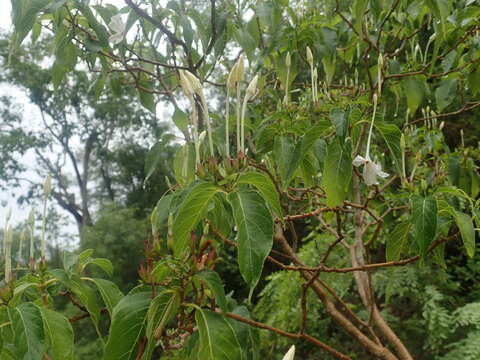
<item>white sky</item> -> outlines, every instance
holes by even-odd
[[[1,1],[0,8],[0,28],[5,31],[9,29],[11,25],[10,14],[11,8],[11,4],[10,0],[3,0],[5,1]]]

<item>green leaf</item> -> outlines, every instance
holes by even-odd
[[[227,199],[230,203],[233,209],[235,221],[237,227],[238,257],[239,268],[243,278],[250,287],[250,295],[258,282],[262,272],[264,262],[271,250],[273,243],[273,221],[270,213],[262,197],[255,190],[240,189],[228,195]]]
[[[45,333],[49,341],[49,352],[51,360],[74,360],[74,335],[72,327],[70,323],[66,317],[59,313],[45,308],[38,307],[42,315]]]
[[[176,256],[181,256],[187,249],[189,243],[191,232],[198,223],[204,214],[208,204],[214,195],[222,190],[221,188],[213,184],[204,182],[199,182],[192,187],[183,201],[174,219],[173,229],[174,243],[174,252]]]
[[[420,255],[423,259],[429,247],[435,238],[437,222],[437,199],[433,196],[422,197],[415,194],[412,198],[413,211],[412,218],[412,222],[414,226],[416,240],[420,251]]]
[[[137,344],[144,332],[147,319],[146,316],[151,300],[151,292],[140,292],[126,295],[113,309],[112,320],[107,343],[105,347],[104,356],[103,360],[134,360],[136,355]]]
[[[17,359],[28,360],[37,360],[42,359],[45,349],[45,337],[42,316],[38,307],[32,303],[28,302],[29,303],[23,303],[13,309],[9,309],[9,315],[15,337],[14,338],[14,346],[12,350]]]
[[[436,193],[444,193],[449,194],[455,197],[460,197],[466,199],[470,199],[470,198],[466,192],[452,185],[450,186],[442,186],[436,189]]]
[[[15,38],[17,45],[21,44],[32,28],[35,23],[37,15],[46,7],[51,0],[11,0],[12,10],[12,22],[15,28]]]
[[[97,299],[95,291],[84,283],[82,281],[79,276],[73,274],[69,277],[63,270],[55,269],[50,271],[49,272],[61,282],[75,294],[75,295],[86,308],[95,327],[100,337],[100,333],[98,326],[100,315],[100,308],[97,302]]]
[[[476,70],[471,72],[468,76],[468,83],[469,87],[471,90],[473,95],[478,95],[480,92],[480,67],[476,67]]]
[[[399,223],[389,235],[386,242],[386,261],[395,261],[399,260],[403,251],[405,247],[406,241],[408,239],[408,235],[410,231],[411,226],[410,222],[406,221],[406,222]]]
[[[150,177],[154,174],[158,167],[161,161],[165,156],[165,147],[167,143],[164,141],[160,141],[151,147],[146,156],[145,163],[145,178],[144,182],[147,183]]]
[[[237,181],[237,184],[248,184],[253,186],[257,189],[268,204],[273,212],[278,216],[282,216],[283,212],[281,207],[279,195],[271,178],[265,174],[257,172],[248,172],[241,175],[240,176]]]
[[[170,194],[166,195],[163,195],[158,202],[154,210],[156,214],[154,217],[152,212],[152,225],[153,233],[159,233],[167,229],[167,225],[168,217],[170,212],[171,202],[174,194]]]
[[[177,107],[176,106],[172,119],[176,126],[183,132],[188,132],[188,127],[189,123],[187,114]]]
[[[353,4],[353,8],[352,8],[355,21],[354,25],[356,32],[361,35],[359,35],[360,37],[363,32],[362,27],[364,16],[365,13],[367,9],[369,1],[367,0],[355,0]]]
[[[437,107],[438,112],[442,112],[444,109],[450,105],[457,95],[457,79],[447,79],[442,81],[441,85],[437,88],[435,92],[435,96]]]
[[[327,148],[326,157],[324,163],[323,180],[323,184],[327,197],[327,205],[331,207],[337,206],[343,203],[349,190],[352,174],[351,142],[347,141],[342,145],[339,138],[336,138]]]
[[[138,88],[138,93],[141,105],[154,114],[155,114],[156,110],[156,105],[154,95],[151,91],[153,89],[152,88],[150,84],[151,83],[143,82],[139,84],[142,88]]]
[[[336,136],[344,138],[346,135],[348,130],[349,122],[349,113],[344,110],[340,108],[333,108],[330,112],[330,120],[335,127],[336,131]]]
[[[179,184],[184,185],[191,183],[195,177],[196,166],[195,161],[195,151],[194,144],[190,143],[187,143],[177,149],[174,159],[174,171],[176,180]]]
[[[88,261],[87,261],[86,265],[91,264],[97,265],[99,267],[104,271],[110,276],[114,275],[113,274],[113,265],[110,260],[109,260],[105,258],[95,258]]]
[[[52,82],[55,89],[61,84],[66,74],[75,69],[77,61],[77,54],[78,50],[73,43],[72,37],[68,27],[61,25],[55,33],[55,61],[52,67]]]
[[[101,46],[105,47],[109,46],[108,42],[109,34],[107,30],[97,19],[93,13],[90,7],[80,1],[76,1],[75,6],[79,9],[82,14],[87,20],[90,26],[94,31],[98,37]]]
[[[217,272],[207,269],[203,269],[194,276],[200,280],[208,286],[214,295],[217,303],[219,307],[222,311],[227,311],[227,302],[223,285],[222,281],[220,277]]]
[[[245,323],[239,321],[231,320],[230,322],[232,325],[243,350],[243,360],[261,360],[260,353],[261,347],[259,333],[258,329],[251,326]],[[248,310],[245,306],[239,306],[232,310],[232,313],[237,314],[245,318],[251,319],[250,314]]]
[[[475,231],[472,218],[466,214],[458,211],[454,210],[452,214],[455,221],[460,231],[464,245],[467,254],[471,259],[475,254]]]
[[[400,145],[400,141],[402,132],[397,126],[393,124],[377,123],[375,126],[383,138],[393,158],[393,162],[399,174],[403,173],[402,172],[402,151]]]
[[[63,266],[65,270],[65,271],[70,272],[72,269],[77,263],[79,259],[79,255],[68,251],[64,251],[63,262]]]
[[[403,82],[403,88],[407,98],[407,104],[410,111],[410,116],[413,116],[423,100],[424,94],[424,87],[423,83],[419,78],[415,77],[407,77]]]
[[[311,152],[315,145],[314,144],[318,141],[323,141],[321,137],[325,131],[331,127],[331,124],[327,121],[323,121],[311,128],[303,135],[302,140],[302,148],[301,152],[304,159],[310,151]]]
[[[198,359],[213,360],[242,360],[242,349],[236,334],[231,323],[228,321],[221,315],[208,310],[201,309],[197,309],[195,313],[195,318],[200,337]]]
[[[176,293],[169,291],[164,291],[154,298],[150,304],[147,314],[146,336],[148,341],[143,359],[150,360],[158,338],[161,336],[167,324],[175,315],[179,306],[179,298]]]
[[[89,278],[88,280],[92,281],[97,287],[104,302],[107,309],[112,316],[113,310],[118,303],[120,302],[124,295],[120,290],[116,284],[111,281],[99,278]]]
[[[283,188],[285,190],[291,182],[300,163],[301,157],[301,153],[302,147],[300,141],[296,146],[293,142],[292,138],[287,136],[280,136],[275,138],[274,147],[274,154],[278,168],[278,172],[282,180]]]
[[[143,73],[141,72],[137,87],[139,98],[141,105],[154,114],[156,113],[156,108],[155,97],[153,92],[154,88],[153,82]]]

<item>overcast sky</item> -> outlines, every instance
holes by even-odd
[[[11,8],[11,4],[10,0],[3,0],[5,1],[1,1],[0,8],[0,27],[5,31],[9,29],[11,25],[10,14]]]

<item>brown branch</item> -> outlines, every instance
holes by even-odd
[[[308,341],[321,348],[330,354],[338,359],[348,360],[352,360],[352,358],[340,352],[328,345],[324,343],[316,338],[304,333],[293,333],[282,330],[269,325],[246,318],[234,313],[224,313],[217,309],[216,308],[216,312],[238,321],[245,323],[251,326],[266,330],[271,331],[288,338],[295,339],[303,339]]]
[[[210,0],[211,8],[211,29],[212,35],[208,44],[207,48],[202,56],[199,61],[195,64],[194,69],[198,69],[212,50],[214,46],[217,39],[216,22],[216,0]]]
[[[388,13],[385,18],[382,22],[379,28],[377,42],[377,48],[380,48],[380,41],[382,32],[385,25],[390,17],[393,13],[400,2],[400,0],[396,0],[394,4],[391,7]]]
[[[440,118],[457,115],[464,112],[471,110],[480,106],[480,101],[478,102],[468,103],[465,106],[458,110],[448,113],[439,114],[427,117],[424,117],[416,119],[408,123],[408,125],[409,125],[425,121],[428,119],[436,118]]]
[[[182,47],[184,51],[187,56],[189,64],[189,68],[193,71],[193,64],[191,59],[189,50],[187,45],[184,41],[180,39],[172,32],[161,22],[151,16],[137,5],[131,0],[124,0],[126,4],[136,12],[138,16],[142,17],[148,21],[163,33],[165,34],[173,46],[178,45]]]

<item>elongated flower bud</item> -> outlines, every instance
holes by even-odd
[[[291,57],[290,52],[287,52],[286,58],[285,62],[287,67],[290,67],[291,65]]]
[[[377,80],[378,92],[378,96],[381,96],[382,84],[382,70],[384,62],[381,52],[378,58],[378,71]]]
[[[245,69],[244,58],[244,54],[241,54],[236,64],[236,69],[235,80],[238,84],[239,83],[243,80],[244,76]]]
[[[227,87],[230,89],[235,89],[236,83],[237,64],[236,62],[232,68],[229,74],[227,81]]]
[[[23,254],[23,244],[26,238],[27,233],[27,229],[24,228],[21,234],[18,249],[18,262],[19,264],[23,263],[23,258],[22,260]]]
[[[313,67],[313,55],[311,50],[309,46],[307,46],[306,49],[306,54],[307,60],[311,67],[312,65]]]
[[[7,226],[10,220],[12,215],[12,210],[10,206],[7,210],[5,217],[5,226]]]
[[[406,148],[406,144],[404,135],[403,132],[400,139],[400,143],[401,149],[405,149]]]
[[[246,96],[249,99],[253,98],[257,90],[258,79],[258,75],[255,75],[255,76],[251,81],[248,86],[246,90]]]
[[[282,360],[294,360],[295,352],[295,345],[292,345],[288,351],[285,355]]]
[[[193,88],[189,80],[186,76],[183,70],[180,70],[179,72],[180,80],[180,84],[186,96],[189,97],[193,96],[194,92]]]
[[[203,92],[203,88],[198,78],[188,70],[184,70],[184,74],[189,81],[190,84],[194,92],[200,95],[200,92]]]
[[[43,189],[45,197],[47,197],[51,194],[52,188],[52,178],[50,174],[45,178],[45,180],[43,185]]]

